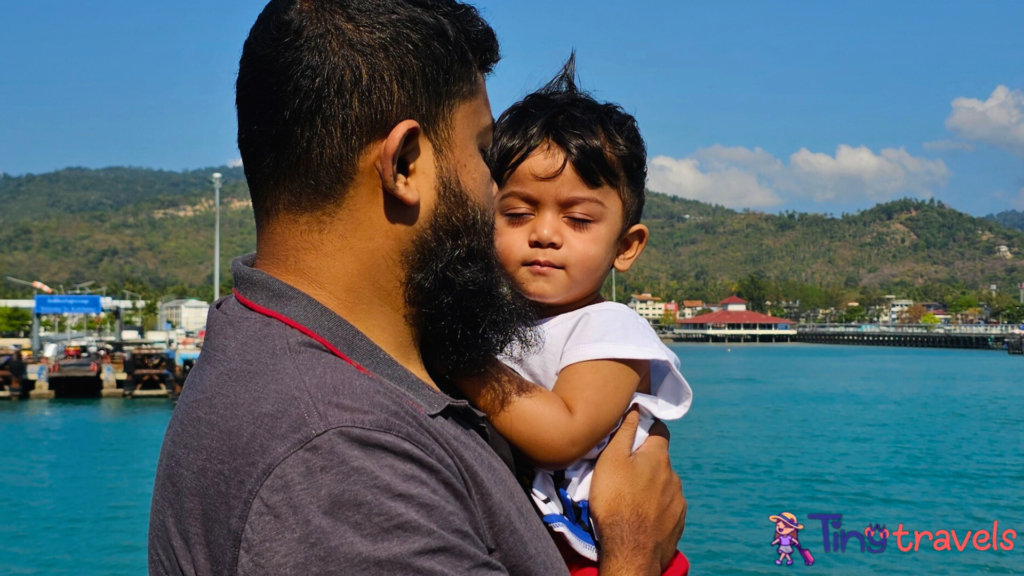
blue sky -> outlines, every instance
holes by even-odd
[[[505,57],[489,84],[495,113],[551,76],[574,47],[584,83],[600,97],[619,102],[637,115],[649,146],[652,189],[737,207],[773,211],[792,209],[841,213],[902,196],[934,197],[975,215],[1024,206],[1024,33],[1024,2],[613,2],[606,0],[486,0],[477,3],[499,33]],[[179,0],[172,2],[37,0],[6,5],[0,32],[0,171],[16,174],[44,172],[68,166],[133,165],[177,170],[223,164],[238,157],[234,142],[233,82],[242,43],[263,2],[259,0]]]

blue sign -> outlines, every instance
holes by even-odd
[[[36,295],[34,313],[39,314],[63,314],[67,313],[82,314],[98,314],[102,312],[101,296],[97,295]]]

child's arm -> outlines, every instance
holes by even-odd
[[[527,381],[498,361],[493,362],[487,373],[479,377],[457,381],[457,385],[470,401],[486,413],[497,430],[535,465],[549,469],[563,468],[583,457],[615,428],[642,381],[648,377],[649,362],[645,360],[594,360],[574,364],[562,370],[552,391]]]

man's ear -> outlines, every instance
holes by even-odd
[[[383,189],[404,204],[412,207],[420,203],[420,193],[410,179],[410,175],[415,171],[417,160],[421,159],[420,136],[423,132],[418,122],[414,120],[404,120],[394,127],[384,141],[376,164]]]
[[[617,254],[612,266],[619,272],[627,272],[632,266],[643,251],[647,244],[649,237],[649,230],[644,224],[638,224],[629,228],[619,241],[617,249]]]

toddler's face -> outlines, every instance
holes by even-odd
[[[529,298],[545,307],[559,307],[585,301],[599,291],[615,259],[623,222],[623,206],[617,191],[609,186],[593,189],[583,182],[570,164],[556,178],[544,178],[558,172],[565,156],[556,148],[540,147],[512,175],[498,193],[496,205],[496,245],[503,267],[518,283]]]

